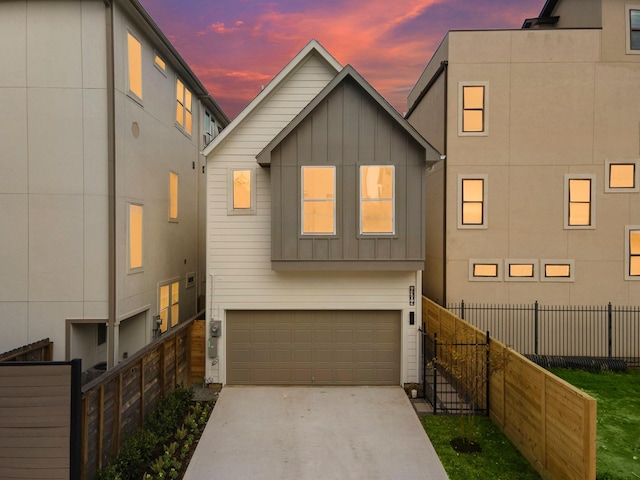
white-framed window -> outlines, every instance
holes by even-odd
[[[178,222],[178,198],[179,176],[176,172],[169,172],[169,221],[174,222]]]
[[[158,302],[159,302],[158,310],[161,323],[159,327],[161,333],[165,332],[169,329],[177,325],[179,321],[179,303],[180,281],[174,280],[160,285],[159,288]]]
[[[575,264],[574,260],[558,259],[560,260],[548,259],[544,259],[540,261],[541,265],[541,276],[539,280],[549,282],[575,282]]]
[[[626,29],[626,54],[640,54],[640,5],[625,5]]]
[[[625,280],[640,280],[640,225],[633,226],[625,226]]]
[[[158,53],[155,53],[154,58],[154,65],[165,77],[166,75],[166,63]]]
[[[127,32],[128,71],[127,81],[127,86],[128,92],[134,96],[138,100],[142,101],[142,50],[141,43],[131,32]]]
[[[595,175],[573,174],[565,174],[564,178],[565,186],[564,191],[565,195],[564,208],[564,229],[595,229],[595,192],[596,180]]]
[[[507,259],[505,262],[505,276],[504,274],[505,281],[523,282],[530,281],[538,281],[538,261],[533,259]]]
[[[366,235],[371,234],[395,234],[395,168],[391,165],[383,166],[360,166],[360,209],[359,213],[360,221],[360,234]]]
[[[205,110],[204,115],[204,146],[208,145],[221,131],[222,127],[218,125],[213,115],[209,111]]]
[[[488,184],[488,175],[483,175],[459,174],[458,179],[458,229],[482,229],[488,227],[488,212],[487,208],[488,204],[487,188]]]
[[[489,82],[459,82],[458,100],[459,104],[458,115],[458,136],[488,136],[488,104]]]
[[[301,171],[301,235],[336,235],[336,166],[330,166],[318,167],[314,166],[302,166]]]
[[[605,166],[605,193],[621,193],[640,192],[640,186],[638,172],[638,161],[628,161],[620,162],[606,161]]]
[[[469,281],[502,281],[502,260],[498,259],[469,259]]]
[[[256,172],[255,168],[230,168],[228,175],[228,208],[227,210],[229,215],[256,215]]]
[[[192,93],[184,84],[180,79],[176,79],[176,121],[187,134],[191,135],[192,129]]]
[[[127,251],[128,273],[136,273],[143,270],[143,205],[129,202],[127,215],[128,219],[127,223],[128,227],[127,235],[128,245]]]

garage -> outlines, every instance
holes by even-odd
[[[226,311],[226,335],[227,385],[400,385],[401,343],[401,312],[397,311]]]

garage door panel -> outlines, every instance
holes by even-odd
[[[398,385],[400,381],[400,311],[369,312],[361,311],[227,311],[227,384],[370,385]]]

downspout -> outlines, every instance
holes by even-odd
[[[443,151],[442,153],[445,157],[443,169],[443,244],[443,277],[442,306],[446,308],[447,300],[447,214],[447,200],[448,156],[448,92],[449,88],[448,81],[448,61],[444,61],[440,64],[444,74],[444,134]]]
[[[107,368],[109,369],[115,366],[115,348],[116,344],[115,331],[116,307],[116,186],[115,135],[115,99],[114,32],[114,9],[113,0],[104,0],[106,8],[106,38],[107,80],[107,149],[108,210],[108,315],[108,339]]]

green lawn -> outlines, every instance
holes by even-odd
[[[427,415],[420,418],[423,425],[450,479],[457,480],[539,480],[540,476],[488,417],[482,416],[473,417],[474,441],[478,442],[482,448],[482,453],[457,453],[449,443],[451,439],[459,435],[460,423],[460,417],[456,416],[436,415]]]
[[[631,370],[626,373],[615,373],[609,372],[593,373],[575,370],[553,369],[553,373],[597,399],[597,450],[596,467],[598,480],[640,480],[640,370]]]

